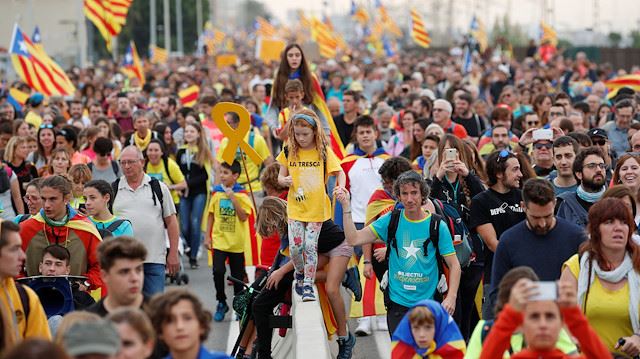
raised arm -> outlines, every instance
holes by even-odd
[[[349,245],[354,246],[366,244],[375,242],[379,240],[372,230],[368,226],[360,230],[357,230],[352,218],[351,211],[349,192],[343,187],[336,186],[334,190],[334,195],[339,202],[341,203],[343,211],[343,224],[346,240]]]

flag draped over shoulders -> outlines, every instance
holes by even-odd
[[[432,300],[424,300],[419,302],[410,309],[401,320],[392,336],[392,348],[391,359],[423,358],[425,357],[434,359],[439,358],[455,359],[457,358],[462,359],[466,351],[466,346],[463,338],[458,328],[453,319],[444,309],[440,304]],[[433,315],[435,324],[435,332],[433,342],[429,348],[423,349],[419,348],[412,335],[409,317],[411,310],[420,306],[427,307]]]

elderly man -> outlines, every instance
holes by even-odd
[[[144,234],[137,237],[145,246],[148,252],[144,267],[144,282],[143,293],[148,296],[164,291],[165,275],[165,263],[170,274],[177,272],[179,268],[178,247],[179,232],[175,206],[170,191],[164,183],[152,178],[145,174],[143,169],[145,161],[142,153],[136,146],[127,146],[123,150],[119,160],[124,176],[113,182],[114,194],[113,209],[115,215],[130,219],[135,233]],[[168,257],[167,254],[165,230],[168,236],[170,245]]]
[[[612,148],[616,154],[621,154],[629,150],[629,143],[627,139],[627,134],[635,114],[635,110],[633,102],[627,99],[618,101],[615,105],[615,120],[607,123],[602,127],[607,133]]]
[[[468,137],[465,127],[452,121],[451,116],[453,110],[452,105],[447,101],[442,99],[438,99],[434,101],[433,110],[433,119],[434,123],[438,124],[447,133],[453,134],[460,139],[464,139]]]

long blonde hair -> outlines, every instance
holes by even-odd
[[[292,119],[288,129],[288,135],[287,144],[290,158],[298,159],[298,151],[300,147],[295,139],[294,127],[297,126],[311,128],[314,133],[315,145],[322,161],[327,161],[327,151],[328,141],[326,136],[320,125],[320,119],[314,111],[303,107],[291,116]],[[313,118],[315,122],[315,126],[313,126],[305,120],[300,118],[296,119],[297,114],[305,115]]]
[[[264,199],[262,204],[258,210],[258,216],[256,226],[257,231],[262,237],[270,236],[275,231],[282,233],[287,233],[287,202],[277,197],[267,196]]]
[[[184,127],[189,126],[193,127],[199,132],[199,137],[197,143],[197,148],[198,150],[194,157],[197,164],[204,166],[205,162],[213,163],[213,156],[209,148],[205,138],[205,134],[202,126],[198,123],[189,123]]]

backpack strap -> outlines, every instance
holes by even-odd
[[[394,249],[398,252],[397,242],[396,238],[396,234],[398,227],[401,213],[401,209],[394,208],[391,214],[390,222],[389,223],[387,233],[387,242],[388,242],[386,254],[385,259],[388,262],[391,250]]]
[[[169,158],[167,156],[163,156],[162,159],[163,164],[165,173],[167,173],[168,178],[172,184],[175,184],[175,182],[172,178],[169,169],[168,162]]]
[[[113,234],[124,222],[129,222],[130,224],[130,221],[126,219],[118,219],[113,222],[106,228],[105,229]]]
[[[88,164],[87,162],[87,166],[92,172],[94,167],[93,162],[89,162]]]
[[[30,313],[30,303],[29,296],[26,290],[22,284],[17,282],[15,282],[16,288],[23,308],[25,321],[25,328],[22,336],[26,336],[26,331],[28,327],[28,320]]]
[[[163,204],[163,195],[160,183],[156,178],[151,178],[150,184],[152,191],[152,196],[154,203],[154,207],[156,204],[156,197],[158,200],[162,211],[164,207]]]
[[[113,192],[113,197],[110,201],[109,208],[111,213],[112,212],[113,214],[113,205],[115,201],[118,191],[119,184],[120,180],[120,177],[119,177],[111,184]]]
[[[436,259],[438,267],[439,273],[440,274],[444,273],[443,262],[439,249],[439,227],[440,223],[443,219],[443,217],[436,213],[431,214],[429,241],[425,241],[423,244],[425,257],[427,254],[427,247],[429,242],[431,242],[436,252]]]
[[[119,177],[119,173],[120,171],[118,165],[116,161],[111,160],[111,166],[114,173],[116,177]]]

